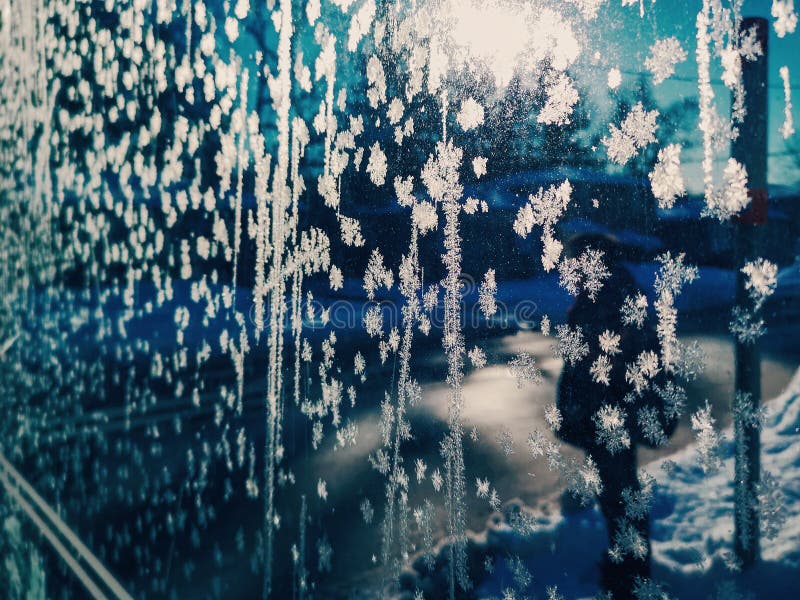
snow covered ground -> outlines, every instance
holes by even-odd
[[[669,477],[665,474],[662,460],[648,465],[648,471],[659,480],[656,507],[664,512],[660,515],[656,514],[652,525],[654,560],[659,567],[655,575],[670,583],[678,597],[697,597],[698,585],[729,579],[721,570],[730,555],[733,530],[733,487],[734,457],[732,432],[729,428],[725,433],[723,466],[716,475],[705,476],[696,464],[697,447],[693,444],[670,457],[676,464]],[[782,497],[782,510],[777,515],[766,512],[762,515],[762,563],[741,578],[742,587],[759,598],[776,597],[800,592],[800,579],[797,575],[800,564],[800,371],[798,371],[784,392],[769,404],[766,423],[762,431],[762,482],[768,472],[777,479]],[[774,538],[766,539],[763,531],[770,526],[774,527]]]
[[[768,403],[767,419],[762,431],[762,474],[769,472],[780,482],[781,511],[767,514],[762,522],[762,559],[754,568],[739,573],[732,558],[734,457],[732,428],[723,431],[722,466],[715,475],[705,475],[697,462],[698,444],[692,443],[667,458],[651,462],[645,470],[657,480],[651,515],[653,579],[670,598],[791,598],[800,593],[800,461],[800,370],[796,372],[783,393]],[[604,520],[595,506],[567,511],[554,504],[532,510],[513,500],[503,507],[503,515],[494,514],[484,531],[472,537],[469,544],[476,595],[481,598],[504,598],[504,593],[514,591],[508,598],[537,597],[590,598],[598,594],[599,562],[607,545]],[[405,577],[405,587],[409,594],[419,590],[427,597],[438,597],[439,576]],[[521,510],[536,521],[532,533],[520,532],[519,520],[511,516]],[[446,566],[446,548],[440,548],[436,571]],[[520,586],[526,570],[531,579],[527,586]],[[764,530],[771,525],[774,536],[767,540]],[[489,571],[483,564],[490,556]],[[668,596],[654,595],[647,598],[663,598]]]

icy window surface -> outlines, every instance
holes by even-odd
[[[797,134],[798,10],[793,0],[686,0],[567,0],[5,0],[0,6],[0,513],[0,588],[8,597],[331,598],[572,598],[760,597],[796,587],[800,523],[800,374],[800,139]]]

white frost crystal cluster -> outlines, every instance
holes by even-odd
[[[477,179],[487,174],[487,159],[484,157],[475,157],[472,162],[473,171]]]
[[[674,36],[658,40],[650,47],[650,55],[645,61],[645,67],[653,74],[653,82],[656,86],[674,74],[676,65],[685,61],[688,55],[681,45],[678,39]]]
[[[375,142],[371,147],[367,167],[367,171],[373,184],[377,186],[383,186],[385,182],[387,171],[387,158],[385,154],[382,150],[379,143]]]
[[[784,65],[778,70],[783,83],[784,93],[784,120],[780,128],[780,132],[783,138],[787,139],[794,135],[795,131],[794,126],[790,78],[789,68]]]
[[[721,449],[722,435],[714,429],[715,420],[711,413],[711,409],[707,401],[706,405],[691,416],[691,425],[692,429],[696,434],[697,448],[696,448],[698,464],[706,474],[712,474],[716,472],[722,464]]]
[[[620,127],[610,123],[610,136],[604,137],[602,141],[606,145],[609,158],[617,164],[624,165],[648,144],[656,142],[655,133],[657,126],[656,121],[660,113],[656,110],[646,111],[640,101],[630,110]]]
[[[470,97],[462,102],[460,110],[457,115],[457,121],[464,131],[468,131],[481,125],[484,121],[484,107],[473,98]]]
[[[723,173],[724,185],[714,193],[707,207],[709,213],[722,220],[727,219],[738,213],[747,207],[749,203],[748,188],[748,176],[745,167],[734,158],[729,158],[727,162]]]
[[[527,352],[519,352],[508,364],[509,368],[517,383],[517,387],[521,388],[527,383],[539,384],[542,380],[542,373],[536,366],[535,358]]]
[[[678,144],[670,144],[659,150],[656,164],[649,176],[652,192],[662,209],[669,209],[673,207],[675,200],[686,194],[685,183],[681,171],[680,156],[682,147]]]
[[[575,297],[584,291],[593,302],[603,286],[603,281],[611,275],[603,261],[604,251],[588,248],[578,257],[562,259],[558,267],[560,276],[559,284]]]
[[[565,73],[559,73],[546,85],[547,101],[537,117],[537,122],[549,125],[565,125],[570,123],[570,115],[572,114],[574,105],[579,101],[579,94],[572,81]]]
[[[756,310],[760,308],[765,300],[775,291],[777,284],[777,265],[763,258],[759,258],[752,261],[747,262],[741,270],[746,276],[745,287],[754,303]]]
[[[556,333],[558,340],[555,353],[557,357],[562,359],[571,366],[573,366],[587,356],[589,352],[589,347],[584,338],[582,328],[579,326],[574,327],[564,324],[556,325]]]
[[[612,90],[616,90],[620,86],[622,82],[622,76],[621,72],[618,67],[613,67],[608,71],[607,78],[607,83],[608,87]]]
[[[474,368],[479,369],[483,368],[487,363],[486,355],[483,350],[476,346],[471,350],[469,351],[468,355],[472,363]]]
[[[497,311],[496,297],[497,290],[497,286],[495,278],[495,269],[489,269],[486,273],[479,289],[479,304],[484,315],[487,319],[493,316]]]
[[[542,255],[542,263],[545,270],[550,271],[558,264],[563,246],[555,237],[555,226],[569,203],[572,190],[571,184],[567,180],[558,186],[550,186],[546,191],[540,188],[538,192],[529,196],[529,202],[519,209],[513,226],[516,233],[524,239],[530,234],[534,226],[542,226],[541,238],[544,248]]]
[[[593,417],[596,430],[596,440],[598,444],[605,446],[610,453],[615,454],[630,447],[631,441],[626,425],[627,414],[620,407],[604,404]]]
[[[798,16],[794,7],[794,0],[772,0],[771,15],[775,19],[774,24],[775,31],[779,38],[783,38],[788,34],[793,34],[797,26]]]

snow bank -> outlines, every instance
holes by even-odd
[[[762,536],[762,561],[744,574],[737,571],[732,551],[733,529],[733,429],[723,431],[722,466],[715,475],[705,475],[697,463],[697,444],[691,444],[667,458],[652,462],[645,468],[658,482],[650,516],[654,578],[672,598],[727,598],[731,599],[784,597],[800,590],[800,578],[796,577],[800,566],[800,373],[799,369],[783,393],[767,404],[767,419],[762,431],[762,473],[769,472],[779,480],[784,499],[781,524],[772,540]],[[521,563],[533,579],[525,590],[527,597],[544,597],[555,587],[563,598],[592,598],[598,593],[599,562],[606,549],[605,523],[596,506],[568,511],[549,506],[546,515],[515,500],[506,503],[501,514],[494,514],[483,532],[470,536],[469,549],[471,573],[475,587],[470,597],[502,598],[505,590],[513,587]],[[444,592],[447,548],[446,542],[439,546],[435,572],[428,572],[417,559],[414,572],[407,572],[402,579],[406,597],[420,590],[426,599]],[[520,522],[531,525],[521,529]],[[529,518],[519,519],[520,512]]]

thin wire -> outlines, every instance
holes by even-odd
[[[693,78],[673,75],[666,78],[667,80],[691,83],[697,84],[697,80]],[[628,75],[652,77],[652,74],[647,72],[625,71],[620,71],[623,73]],[[770,83],[766,86],[770,89],[774,89],[783,90],[785,86],[781,83]],[[726,87],[724,83],[720,80],[711,80],[710,83],[717,86]],[[790,89],[795,90],[800,90],[800,85],[790,85]]]

